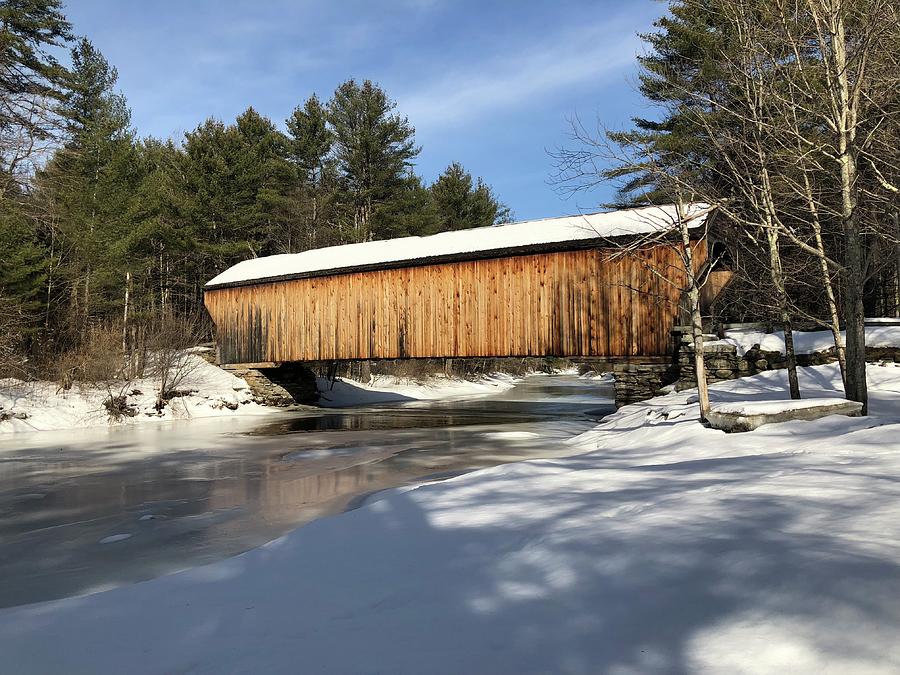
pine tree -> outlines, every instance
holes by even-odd
[[[0,4],[0,172],[4,178],[0,190],[0,200],[11,190],[10,196],[22,195],[12,185],[19,185],[30,176],[35,158],[58,133],[61,122],[56,105],[62,99],[67,85],[68,71],[56,59],[54,52],[69,41],[71,27],[63,14],[61,0],[2,0]]]
[[[237,118],[235,126],[240,150],[233,168],[238,198],[237,211],[238,225],[246,234],[254,255],[268,255],[278,251],[278,243],[285,226],[286,219],[290,216],[289,191],[295,180],[296,173],[286,158],[288,141],[269,119],[261,115],[251,107]]]
[[[286,122],[288,130],[288,158],[296,167],[297,181],[293,194],[294,218],[289,219],[282,248],[287,253],[340,242],[336,228],[338,191],[336,167],[333,155],[334,134],[328,125],[327,109],[313,94],[302,107],[298,106]]]
[[[431,192],[423,184],[421,178],[410,170],[407,175],[403,187],[394,194],[393,198],[383,204],[377,211],[379,238],[390,238],[427,235],[439,231],[439,216]]]
[[[0,251],[0,311],[4,316],[0,330],[8,333],[14,329],[16,335],[7,334],[0,338],[0,360],[9,363],[12,350],[21,348],[20,339],[33,336],[43,320],[45,282],[49,267],[50,252],[44,247],[36,221],[30,217],[30,192],[28,184],[38,158],[58,136],[64,123],[56,107],[62,99],[68,78],[68,70],[56,60],[54,52],[65,45],[70,38],[70,25],[64,17],[61,0],[1,0],[0,5]]]
[[[137,171],[142,178],[132,198],[127,219],[131,226],[128,232],[115,246],[115,256],[123,262],[121,273],[129,286],[129,311],[132,321],[151,319],[162,310],[188,315],[198,312],[201,305],[200,281],[203,269],[196,245],[196,232],[189,222],[179,217],[178,204],[174,198],[176,178],[181,164],[181,154],[171,141],[165,142],[150,138],[143,141],[136,147]]]
[[[352,79],[338,86],[328,106],[328,119],[334,134],[335,155],[340,175],[349,196],[348,206],[352,219],[351,240],[362,241],[386,237],[393,227],[387,218],[390,200],[397,199],[408,186],[408,172],[420,150],[414,143],[414,130],[407,118],[393,112],[396,105],[379,86],[366,79],[360,86]]]
[[[496,199],[490,187],[480,178],[473,185],[473,178],[459,163],[453,162],[438,178],[430,188],[437,212],[437,231],[456,230],[487,226],[509,221],[509,209]]]
[[[641,36],[647,46],[646,54],[637,57],[642,67],[639,88],[644,97],[660,112],[660,118],[654,119],[639,117],[633,119],[634,130],[609,133],[614,142],[624,145],[643,145],[653,150],[656,162],[661,158],[681,172],[689,170],[698,172],[707,167],[705,179],[708,184],[720,174],[709,166],[717,161],[716,154],[705,136],[704,125],[698,122],[698,116],[713,116],[712,102],[727,103],[732,97],[722,71],[722,55],[736,49],[736,41],[721,13],[716,0],[681,0],[670,3],[669,13],[655,22],[656,31]],[[624,180],[615,205],[620,207],[669,202],[674,200],[667,187],[658,185],[653,172],[641,170],[640,166],[612,167],[604,175],[605,179]]]
[[[314,93],[303,105],[296,108],[286,122],[290,134],[289,157],[296,163],[303,173],[303,178],[314,185],[321,177],[330,161],[330,155],[334,142],[333,132],[328,128],[327,111]]]
[[[116,71],[87,39],[81,39],[72,50],[72,71],[69,81],[71,87],[60,108],[67,120],[67,142],[54,155],[37,177],[36,186],[53,209],[59,235],[60,271],[69,291],[63,307],[72,313],[76,330],[83,332],[91,320],[104,318],[118,306],[117,297],[123,292],[118,272],[119,261],[110,257],[114,245],[130,228],[126,218],[131,197],[140,180],[136,167],[133,133],[130,128],[130,113],[124,98],[113,90],[118,76]]]
[[[8,207],[0,211],[0,249],[3,253],[0,257],[0,295],[6,303],[16,307],[16,311],[22,319],[28,332],[34,331],[40,324],[43,305],[43,285],[46,278],[47,258],[48,253],[42,244],[33,222],[22,209],[17,207],[14,200],[10,200]]]
[[[212,118],[185,136],[184,151],[175,186],[175,200],[180,219],[194,229],[197,244],[208,258],[207,274],[219,271],[241,259],[282,252],[283,235],[294,213],[291,191],[296,182],[296,172],[288,160],[288,139],[276,129],[271,121],[251,108],[238,117],[235,124],[228,126]]]

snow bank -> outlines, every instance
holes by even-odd
[[[187,355],[186,375],[176,388],[188,394],[170,400],[160,415],[155,409],[157,381],[146,379],[132,381],[122,392],[127,396],[127,402],[136,409],[135,417],[124,417],[117,422],[112,422],[103,404],[110,396],[110,390],[97,386],[74,386],[70,391],[61,391],[55,382],[26,382],[10,379],[0,380],[0,413],[11,418],[0,422],[0,433],[38,431],[99,426],[111,424],[128,424],[154,421],[240,414],[260,414],[268,409],[251,401],[252,395],[246,382],[209,363],[195,352]],[[124,385],[118,382],[111,392],[117,395]]]
[[[845,398],[821,397],[796,400],[783,400],[771,401],[767,400],[743,402],[737,402],[717,404],[711,408],[715,412],[734,415],[769,415],[812,408],[840,405],[847,403]]]
[[[743,355],[748,350],[757,345],[764,351],[785,353],[784,331],[769,333],[758,330],[739,329],[726,331],[723,339],[708,343],[709,344],[730,344],[736,346],[738,355]],[[887,320],[878,321],[867,318],[866,335],[866,345],[870,347],[900,347],[900,325],[889,324]],[[834,340],[831,331],[818,331],[804,332],[794,331],[793,334],[796,354],[809,354],[826,351],[834,348]]]
[[[206,284],[207,288],[222,285],[275,277],[335,271],[373,265],[411,261],[420,259],[592,239],[671,231],[677,226],[676,206],[661,206],[538,220],[441,233],[425,237],[409,237],[328,247],[294,254],[282,254],[243,261],[224,271]],[[688,206],[687,217],[691,219],[691,227],[699,227],[705,222],[710,206],[698,203]]]
[[[0,651],[10,672],[129,673],[199,672],[580,673],[896,673],[900,667],[900,446],[900,367],[869,368],[872,416],[777,424],[734,437],[702,427],[686,391],[622,408],[594,430],[572,441],[572,457],[508,464],[414,489],[389,491],[361,509],[312,524],[236,558],[148,582],[95,595],[0,611]],[[788,398],[782,371],[713,386],[717,402]],[[835,366],[800,369],[805,393],[834,398],[839,375]]]
[[[319,404],[323,407],[345,407],[399,401],[449,399],[495,394],[511,388],[515,385],[516,379],[508,375],[498,373],[475,380],[468,380],[437,375],[433,376],[422,382],[414,382],[392,376],[375,376],[370,383],[362,383],[346,378],[337,380],[333,383],[326,378],[318,378],[317,385],[320,392]]]
[[[793,421],[816,421],[834,415],[843,415],[853,417],[860,416],[863,407],[861,403],[839,398],[818,397],[810,399],[792,400],[736,402],[712,405],[706,421],[712,428],[722,430],[730,433],[751,431],[765,425]]]

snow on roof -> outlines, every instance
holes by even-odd
[[[209,281],[206,287],[251,283],[268,279],[344,272],[359,268],[471,254],[475,257],[484,257],[484,253],[571,242],[668,232],[677,227],[676,206],[667,205],[544,219],[447,232],[423,237],[417,236],[328,247],[291,254],[282,254],[247,260],[232,266]],[[707,204],[695,203],[688,206],[686,215],[691,227],[699,227],[704,223],[711,210]]]

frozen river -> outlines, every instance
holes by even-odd
[[[564,442],[612,411],[610,384],[567,375],[529,377],[503,394],[460,401],[422,402],[333,410],[306,409],[249,417],[203,419],[154,425],[12,435],[0,440],[0,607],[70,596],[140,581],[231,556],[259,545],[309,521],[359,506],[373,492],[521,459],[558,456],[570,452]]]

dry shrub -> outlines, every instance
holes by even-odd
[[[386,373],[376,372],[376,374],[391,374],[403,381],[422,384],[437,374],[443,373],[443,369],[434,360],[426,359],[411,359],[407,360],[400,360],[391,362],[393,373]]]
[[[161,411],[171,399],[186,394],[178,389],[190,374],[199,366],[200,360],[189,351],[200,341],[202,334],[202,327],[197,319],[167,316],[160,320],[148,335],[145,342],[146,358],[146,375],[158,380],[156,410]]]
[[[121,389],[117,392],[111,387],[108,388],[109,396],[103,401],[103,405],[112,421],[119,421],[126,417],[135,417],[138,412],[137,407],[133,404],[129,403],[125,390]]]
[[[114,323],[91,328],[80,344],[62,353],[55,363],[54,376],[61,390],[68,390],[78,383],[106,388],[107,396],[103,404],[112,419],[117,420],[137,414],[137,410],[128,400],[134,379],[149,378],[156,380],[156,410],[161,411],[170,399],[187,394],[178,389],[188,375],[196,369],[198,361],[188,350],[196,344],[202,331],[198,321],[171,316],[165,316],[148,325],[132,326],[127,337],[127,352],[123,343],[123,327]]]
[[[26,379],[26,368],[27,360],[24,356],[23,344],[24,338],[22,327],[26,323],[21,307],[13,301],[0,294],[0,378],[9,378]]]
[[[123,379],[123,369],[124,357],[120,327],[113,325],[91,327],[82,343],[64,352],[56,359],[53,369],[53,379],[58,383],[60,390],[69,390],[75,383],[96,384],[107,384]]]

